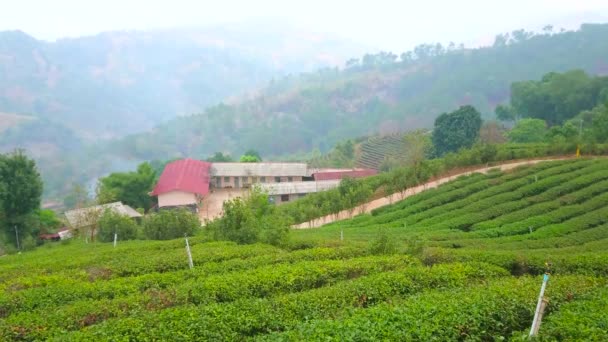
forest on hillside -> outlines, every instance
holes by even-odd
[[[577,31],[555,32],[549,27],[542,33],[536,34],[520,30],[497,36],[493,46],[467,50],[464,46],[432,44],[422,45],[413,50],[400,55],[384,52],[350,60],[344,69],[331,68],[274,81],[258,96],[233,104],[219,104],[202,113],[173,120],[149,132],[131,136],[116,142],[112,150],[120,155],[141,159],[166,159],[185,156],[204,157],[216,151],[239,153],[249,148],[255,148],[265,155],[283,155],[316,149],[325,152],[342,139],[378,133],[385,133],[429,127],[440,113],[468,104],[475,106],[486,117],[493,117],[494,107],[509,100],[511,83],[520,81],[538,79],[545,73],[581,69],[591,74],[608,74],[608,43],[604,38],[608,32],[608,25],[585,24]]]

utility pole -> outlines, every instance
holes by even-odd
[[[18,232],[17,225],[14,226],[16,237],[16,241],[17,249],[20,250],[20,245]]]

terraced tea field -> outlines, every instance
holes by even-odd
[[[534,314],[542,274],[550,267],[551,275],[547,289],[548,308],[539,333],[543,340],[608,340],[606,305],[608,298],[608,160],[585,160],[546,162],[509,171],[470,175],[364,215],[316,229],[293,231],[290,251],[266,245],[238,245],[225,242],[207,242],[204,233],[191,240],[195,268],[190,271],[182,239],[165,242],[138,241],[113,244],[85,244],[79,241],[0,258],[0,341],[221,341],[262,340],[421,341],[525,339]]]
[[[367,141],[363,142],[360,147],[360,154],[358,155],[356,163],[357,167],[374,169],[378,170],[386,158],[402,158],[402,156],[405,144],[403,140],[403,134],[390,134],[390,135],[370,137]]]

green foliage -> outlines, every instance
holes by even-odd
[[[261,156],[260,155],[256,150],[250,149],[249,148],[241,157],[239,161],[248,163],[261,162],[262,160]]]
[[[482,122],[480,113],[473,106],[463,106],[454,112],[441,114],[435,121],[432,140],[433,140],[433,145],[438,156],[442,156],[449,152],[455,152],[463,148],[469,148],[474,144],[478,137]]]
[[[98,223],[97,238],[102,242],[112,242],[114,239],[114,234],[117,234],[120,241],[136,239],[139,233],[139,226],[135,220],[127,216],[119,214],[112,210],[108,209],[99,217]]]
[[[32,228],[29,222],[33,214],[39,209],[43,186],[41,178],[34,161],[25,155],[23,151],[19,150],[8,154],[0,154],[0,228],[7,235],[10,240],[16,239],[14,234],[16,229],[21,232],[21,237],[25,238]]]
[[[244,198],[239,197],[223,203],[223,216],[207,223],[206,228],[216,240],[227,240],[236,242],[240,244],[249,244],[259,242],[267,243],[272,245],[283,246],[287,244],[289,233],[290,220],[284,215],[280,213],[274,205],[270,203],[267,194],[261,192],[258,188],[254,187]]]
[[[192,236],[200,229],[200,222],[197,216],[191,212],[185,209],[176,209],[174,210],[160,210],[159,212],[150,214],[145,217],[143,221],[143,231],[146,238],[154,240],[166,240],[178,238],[186,236]]]
[[[137,168],[137,172],[117,173],[113,173],[106,177],[100,178],[97,191],[97,201],[102,204],[119,201],[132,207],[145,209],[146,211],[150,209],[154,203],[154,199],[148,193],[152,191],[158,176],[149,163],[142,163]]]
[[[42,233],[53,232],[62,225],[61,221],[57,216],[55,212],[49,209],[41,209],[37,211],[38,219],[40,223],[40,230]]]
[[[550,126],[559,125],[574,117],[582,111],[591,109],[602,101],[600,94],[603,94],[608,87],[608,77],[591,77],[581,70],[574,70],[562,74],[553,72],[547,74],[539,81],[515,82],[511,88],[511,102],[512,110],[519,116],[526,118],[536,118],[546,121]]]
[[[518,121],[515,125],[507,134],[510,142],[517,143],[541,143],[546,141],[547,131],[547,127],[545,121],[538,119],[534,119],[527,118]]]
[[[397,245],[394,239],[390,235],[388,231],[384,228],[379,228],[374,239],[369,243],[368,249],[371,254],[381,255],[382,254],[394,254],[397,250]]]
[[[206,159],[206,161],[211,162],[232,162],[234,161],[230,155],[229,154],[225,154],[222,152],[215,152],[214,155]]]

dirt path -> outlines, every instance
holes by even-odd
[[[519,166],[536,164],[541,162],[567,159],[571,158],[556,158],[552,159],[539,159],[524,161],[507,163],[488,167],[482,167],[457,174],[440,178],[430,182],[408,189],[403,193],[397,193],[381,198],[372,201],[355,208],[354,214],[368,213],[377,208],[391,204],[426,190],[438,187],[440,185],[446,183],[464,175],[469,175],[475,173],[486,173],[490,170],[497,169],[504,171],[513,169]],[[333,222],[350,218],[350,211],[344,210],[337,215],[328,215],[317,219],[292,226],[295,229],[301,229],[316,228]]]

